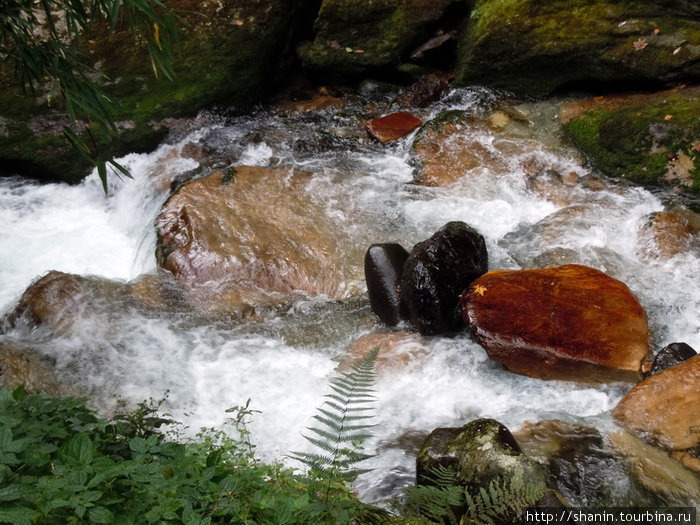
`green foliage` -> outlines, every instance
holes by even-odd
[[[375,381],[374,364],[379,351],[378,347],[368,353],[352,366],[352,371],[330,380],[330,386],[333,392],[324,396],[328,398],[313,417],[320,424],[306,428],[316,436],[308,435],[304,437],[318,449],[319,453],[293,452],[290,456],[310,466],[312,472],[331,479],[337,478],[346,481],[351,481],[366,470],[358,469],[354,465],[373,456],[361,452],[361,443],[372,435],[368,432],[374,425],[367,422],[371,418],[372,404],[375,400],[372,388]]]
[[[159,429],[171,421],[157,414],[158,403],[141,403],[134,411],[120,414],[110,421],[99,418],[81,399],[56,399],[42,394],[29,396],[20,388],[12,392],[0,391],[0,522],[17,525],[34,524],[118,523],[123,524],[168,523],[199,525],[224,523],[247,524],[342,524],[380,512],[360,502],[343,484],[328,485],[318,479],[300,475],[277,464],[267,465],[254,460],[246,426],[247,418],[254,412],[247,404],[230,410],[235,415],[228,421],[238,433],[237,439],[222,432],[203,431],[196,440],[173,441]],[[326,501],[334,501],[332,513]]]
[[[431,485],[418,485],[407,489],[407,513],[422,516],[434,523],[456,525],[481,525],[510,524],[515,522],[525,508],[533,506],[543,495],[546,487],[539,484],[525,484],[522,478],[517,475],[510,479],[497,478],[491,481],[488,486],[471,491],[469,487],[460,484],[457,473],[453,469],[438,467],[434,473]]]
[[[26,95],[36,95],[39,88],[49,87],[48,99],[59,98],[72,120],[73,128],[64,126],[64,135],[80,155],[95,163],[106,192],[107,164],[123,175],[130,176],[127,170],[115,161],[101,155],[95,139],[95,133],[116,133],[115,116],[115,104],[97,84],[102,74],[89,64],[89,55],[80,47],[80,39],[90,25],[96,22],[106,22],[109,32],[113,33],[119,24],[126,24],[132,31],[134,38],[145,43],[154,73],[173,78],[173,50],[177,43],[176,19],[159,0],[41,0],[37,2],[26,0],[7,0],[0,6],[0,62],[12,63],[16,82]]]

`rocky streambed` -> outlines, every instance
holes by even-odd
[[[700,220],[691,203],[670,190],[653,192],[592,170],[565,127],[585,113],[568,112],[580,98],[525,102],[485,88],[442,89],[433,101],[406,107],[407,91],[369,81],[353,92],[321,90],[295,101],[288,98],[239,117],[205,113],[183,122],[155,152],[123,157],[136,180],[114,181],[106,198],[95,175],[76,186],[40,185],[13,177],[0,182],[3,221],[1,367],[5,387],[25,380],[31,389],[88,395],[94,405],[107,412],[121,396],[132,402],[169,393],[167,409],[191,428],[222,425],[228,407],[251,401],[258,413],[251,428],[258,453],[269,460],[306,447],[302,434],[337,367],[379,345],[375,432],[367,446],[378,453],[357,488],[368,501],[399,495],[416,479],[416,456],[439,428],[443,445],[482,427],[503,436],[502,423],[516,436],[505,438],[507,455],[516,455],[573,505],[699,505],[697,359],[692,348],[700,349]]]

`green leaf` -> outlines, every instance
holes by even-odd
[[[23,507],[16,507],[14,508],[0,508],[0,523],[9,523],[13,525],[30,525],[35,518],[39,516],[39,512],[29,508]]]
[[[91,523],[106,524],[114,522],[114,515],[109,509],[100,506],[96,506],[89,509],[88,513],[89,519]]]
[[[68,464],[79,466],[87,466],[92,462],[93,456],[93,443],[89,436],[85,433],[81,433],[76,435],[66,442],[62,448],[60,453],[63,460]]]

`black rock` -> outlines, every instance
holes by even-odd
[[[404,264],[410,254],[400,244],[387,243],[385,244],[374,244],[370,246],[365,255],[364,265],[365,275],[371,309],[384,323],[390,326],[395,326],[401,319],[399,308],[399,286]]]
[[[681,342],[676,342],[668,345],[659,351],[654,357],[652,361],[652,366],[649,375],[655,374],[680,363],[697,355],[697,352],[688,344]]]
[[[458,306],[460,294],[476,279],[488,271],[488,258],[484,237],[464,222],[454,221],[446,224],[429,239],[418,244],[414,247],[405,263],[400,287],[401,313],[420,333],[428,335],[461,330],[464,325]]]

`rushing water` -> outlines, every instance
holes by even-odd
[[[491,270],[573,262],[597,267],[626,283],[647,309],[656,349],[678,340],[700,349],[700,253],[696,250],[666,260],[644,257],[637,232],[650,213],[665,209],[666,199],[625,184],[569,188],[565,199],[548,200],[525,183],[523,160],[531,156],[560,173],[588,174],[582,158],[566,143],[555,117],[555,103],[524,105],[530,124],[517,126],[505,137],[475,129],[475,137],[503,161],[497,173],[482,166],[447,188],[415,186],[409,158],[410,137],[385,147],[367,140],[362,129],[362,109],[370,102],[385,110],[385,98],[350,101],[344,112],[331,109],[302,113],[261,110],[243,117],[202,117],[150,155],[129,155],[121,160],[133,173],[135,180],[111,181],[110,196],[106,198],[95,174],[75,188],[57,184],[37,185],[14,177],[0,181],[0,218],[4,227],[0,245],[0,309],[9,311],[28,284],[50,269],[126,282],[156,270],[154,220],[168,193],[170,179],[199,165],[184,153],[192,144],[206,144],[214,165],[239,164],[294,167],[313,174],[307,197],[322,203],[349,243],[343,256],[357,258],[372,242],[398,242],[409,248],[451,220],[463,220],[486,236]],[[288,451],[307,449],[303,435],[337,365],[354,341],[366,334],[384,330],[368,308],[361,274],[349,277],[347,300],[309,297],[241,324],[227,322],[203,323],[180,312],[142,314],[107,298],[81,310],[70,330],[57,336],[20,326],[2,337],[18,340],[55,359],[60,376],[90,394],[96,406],[109,410],[117,396],[136,401],[169,393],[167,409],[193,429],[222,425],[227,409],[250,400],[256,412],[251,427],[259,456],[283,461]],[[583,386],[572,383],[537,380],[504,372],[466,333],[453,338],[437,337],[423,339],[424,352],[410,353],[407,363],[381,372],[377,386],[377,427],[369,448],[378,451],[373,471],[360,479],[357,487],[368,500],[397,494],[413,480],[415,444],[436,426],[458,426],[478,417],[493,417],[516,430],[525,421],[548,419],[583,420],[600,427],[612,424],[607,414],[630,387],[626,385]],[[483,119],[500,103],[494,93],[477,89],[456,91],[423,113],[424,119],[447,109],[462,109]],[[362,260],[350,261],[360,269]]]

